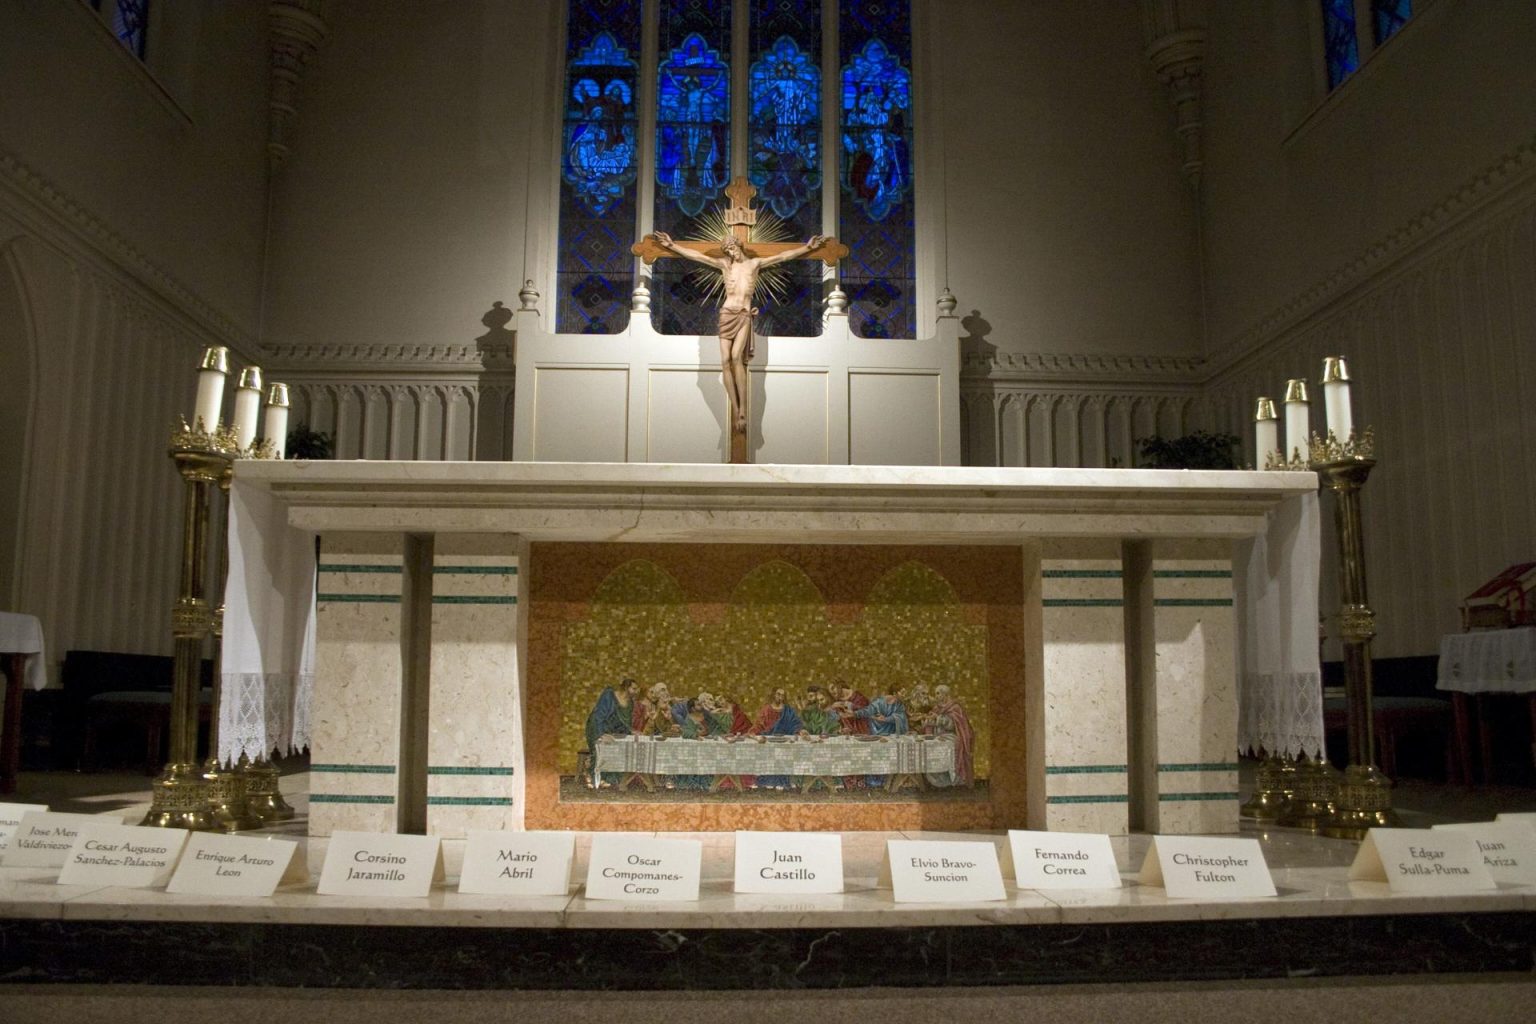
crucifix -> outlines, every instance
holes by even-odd
[[[818,235],[803,243],[751,241],[750,234],[758,213],[749,206],[756,190],[745,177],[738,177],[724,190],[731,202],[723,217],[731,233],[722,239],[673,241],[665,232],[650,233],[630,248],[647,266],[659,258],[685,258],[714,268],[722,274],[724,293],[718,328],[722,373],[728,401],[730,463],[749,463],[750,386],[747,366],[754,354],[753,319],[758,310],[751,305],[761,269],[795,259],[819,259],[830,267],[849,254],[849,249],[835,238]]]

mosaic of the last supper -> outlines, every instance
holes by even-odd
[[[998,725],[991,657],[1007,610],[1018,609],[1010,572],[997,572],[998,548],[827,548],[808,546],[720,546],[690,551],[677,546],[544,545],[539,592],[546,603],[535,636],[545,676],[558,679],[558,719],[532,714],[529,728],[554,725],[560,802],[661,803],[851,802],[988,800]]]

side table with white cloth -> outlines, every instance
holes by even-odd
[[[1527,695],[1533,730],[1533,757],[1536,757],[1536,626],[1515,629],[1482,631],[1445,635],[1442,640],[1438,668],[1437,689],[1450,692],[1452,696],[1458,754],[1464,779],[1471,780],[1471,721],[1475,713],[1478,725],[1482,777],[1485,782],[1493,781],[1493,746],[1485,700],[1490,694]]]
[[[0,668],[6,679],[3,723],[0,727],[0,794],[15,793],[20,764],[22,691],[25,686],[39,691],[46,686],[46,662],[42,625],[35,616],[0,611]]]

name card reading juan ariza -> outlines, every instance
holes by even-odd
[[[302,882],[309,877],[304,857],[296,856],[298,844],[288,840],[202,833],[194,833],[166,890],[171,893],[224,896],[262,897],[271,896],[279,884]]]
[[[331,835],[317,891],[325,895],[373,896],[423,898],[428,896],[433,882],[443,879],[443,869],[439,837],[402,834],[385,834],[339,831]]]
[[[169,881],[189,834],[187,830],[136,826],[98,821],[82,826],[58,877],[60,885],[98,885],[131,888],[159,887]]]
[[[1351,881],[1386,881],[1393,892],[1424,894],[1446,894],[1493,889],[1497,886],[1483,861],[1473,837],[1461,832],[1424,829],[1395,829],[1373,828],[1368,833],[1350,868],[1349,877]]]
[[[738,832],[735,845],[735,891],[742,893],[807,893],[822,894],[841,893],[844,887],[841,834],[830,833]]]
[[[11,803],[0,803],[0,850],[3,850],[19,825],[22,817],[29,812],[47,812],[48,805]]]
[[[469,831],[458,891],[471,894],[540,895],[564,896],[569,894],[574,866],[575,838],[571,832],[534,831],[530,832],[484,831]]]
[[[1277,893],[1258,841],[1253,839],[1182,836],[1155,836],[1147,853],[1139,877],[1140,884],[1164,887],[1167,897],[1205,899],[1275,897]]]
[[[1471,836],[1485,866],[1496,883],[1519,885],[1536,885],[1536,827],[1514,820],[1502,821],[1433,825],[1433,830],[1455,831]]]
[[[882,886],[889,879],[895,901],[931,903],[995,901],[1007,899],[995,843],[988,841],[945,841],[889,840],[880,879]]]
[[[698,899],[703,844],[698,840],[644,838],[623,834],[605,833],[593,836],[585,892],[586,898],[595,900],[660,901],[693,901]]]
[[[1020,889],[1052,890],[1121,888],[1122,882],[1108,835],[1010,830],[1008,834],[1016,883]]]
[[[17,867],[62,868],[83,826],[102,823],[121,824],[121,819],[116,817],[69,813],[37,811],[25,813],[0,858],[0,867]]]

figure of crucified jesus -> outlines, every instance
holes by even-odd
[[[825,236],[815,235],[803,245],[768,257],[751,257],[734,237],[728,236],[721,242],[722,258],[711,257],[676,245],[668,234],[656,231],[653,237],[659,245],[673,255],[710,266],[721,272],[724,286],[724,301],[719,313],[718,330],[722,369],[734,431],[743,432],[747,429],[748,363],[755,354],[753,342],[753,319],[758,312],[751,304],[760,271],[764,268],[802,257],[820,247],[825,242]]]

